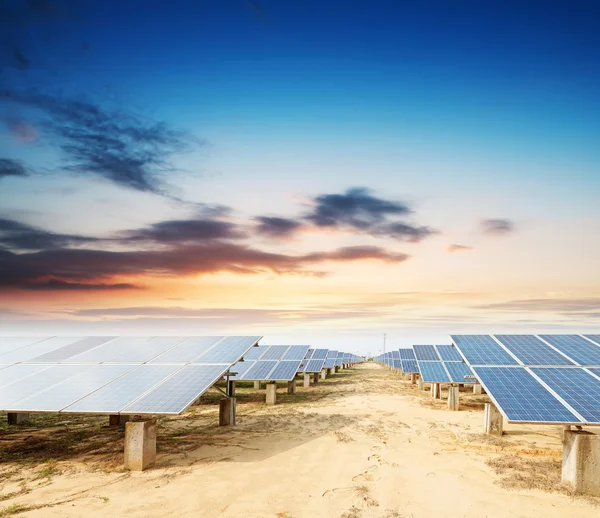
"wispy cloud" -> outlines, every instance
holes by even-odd
[[[561,312],[559,313],[573,312],[600,311],[600,298],[549,298],[513,300],[502,302],[472,306],[477,309],[485,309],[505,311],[510,311],[547,312]]]
[[[511,233],[515,230],[515,226],[514,222],[509,219],[484,219],[481,223],[483,232],[490,235],[503,235]]]
[[[19,222],[11,219],[6,219],[0,218],[0,248],[7,248],[23,250],[45,250],[49,249],[62,248],[69,245],[88,243],[96,240],[95,238],[73,235],[55,233]]]
[[[0,158],[0,179],[4,178],[2,177],[17,176],[24,177],[28,175],[28,171],[21,161],[15,160],[14,159]]]
[[[463,245],[457,244],[452,244],[448,246],[446,250],[448,253],[452,253],[462,251],[468,251],[474,249],[470,246]]]
[[[265,235],[270,237],[283,238],[288,237],[294,234],[302,227],[302,223],[291,219],[279,217],[273,217],[261,216],[256,218],[255,218],[258,223],[256,230],[257,234]]]

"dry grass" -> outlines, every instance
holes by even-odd
[[[552,492],[570,493],[567,486],[561,483],[561,472],[562,466],[561,459],[545,457],[537,458],[524,455],[522,453],[505,455],[486,460],[487,465],[492,468],[495,473],[501,477],[500,482],[501,486],[508,489],[534,489]]]
[[[340,517],[341,518],[360,518],[362,515],[362,511],[358,508],[354,506],[348,510],[343,513]]]

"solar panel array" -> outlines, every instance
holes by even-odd
[[[242,358],[259,341],[260,337],[174,337],[57,337],[25,338],[0,337],[0,409],[4,411],[23,412],[54,412],[120,414],[177,414],[182,412],[204,392],[227,373],[233,364]]]
[[[244,361],[236,363],[231,369],[234,375],[230,376],[231,380],[266,381],[292,381],[298,372],[303,360],[308,353],[309,349],[309,345],[262,345],[254,349],[251,355],[244,355]]]
[[[600,342],[598,335],[573,335],[458,335],[452,337],[455,344],[496,405],[510,422],[583,424],[600,424]]]

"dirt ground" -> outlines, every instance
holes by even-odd
[[[239,384],[236,428],[218,428],[218,393],[214,390],[182,416],[159,419],[157,466],[145,472],[131,473],[123,470],[123,430],[107,427],[108,418],[55,415],[32,415],[32,424],[7,428],[5,415],[0,417],[0,516],[47,516],[58,517],[124,515],[135,517],[166,516],[197,516],[302,518],[315,516],[348,518],[437,517],[600,517],[600,500],[572,494],[560,481],[561,444],[559,427],[509,425],[503,438],[491,438],[482,434],[484,396],[461,392],[461,411],[447,411],[445,400],[437,401],[380,365],[368,363],[341,372],[308,389],[299,387],[296,395],[288,395],[281,387],[276,407],[264,406],[264,391],[255,391],[251,384]]]

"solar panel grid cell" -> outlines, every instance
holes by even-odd
[[[254,365],[255,361],[253,360],[247,360],[237,363],[231,367],[230,371],[237,374],[230,376],[230,380],[238,380],[243,379],[244,374]]]
[[[283,357],[283,360],[303,360],[307,353],[309,347],[305,345],[295,345],[290,347]]]
[[[270,361],[259,360],[247,371],[241,379],[247,380],[262,381],[267,380],[269,375],[274,368],[277,364],[277,360],[268,360]]]
[[[269,375],[268,380],[275,381],[291,381],[295,376],[302,361],[284,361],[279,362],[275,368]]]
[[[260,359],[260,358],[267,348],[268,347],[262,346],[258,346],[260,347],[253,347],[248,350],[244,355],[244,359],[247,360],[256,360]]]
[[[442,362],[430,361],[423,361],[425,362],[418,361],[418,365],[423,381],[427,383],[445,383],[450,381],[450,380]]]
[[[243,356],[245,352],[253,346],[261,338],[257,336],[228,336],[219,342],[202,355],[195,359],[193,363],[235,363]]]
[[[326,358],[326,359],[324,363],[324,368],[329,369],[334,368],[336,363],[336,358]]]
[[[418,361],[439,361],[440,359],[434,346],[432,345],[414,345],[413,348],[415,356]]]
[[[268,348],[261,357],[261,360],[279,360],[282,358],[289,348],[289,346],[277,346],[269,346]]]
[[[530,335],[496,335],[496,338],[525,365],[573,365],[575,364],[534,336]]]
[[[188,363],[198,358],[221,340],[223,336],[200,336],[196,337],[190,337],[185,339],[178,344],[152,359],[150,363]]]
[[[600,345],[600,334],[589,334],[587,335],[583,335],[587,338],[591,340],[597,344]]]
[[[48,339],[25,346],[6,353],[0,356],[0,363],[5,364],[10,364],[14,363],[27,362],[31,359],[77,341],[83,337],[53,337]]]
[[[578,335],[540,335],[541,338],[555,347],[581,365],[588,366],[600,366],[600,347]]]
[[[419,373],[418,365],[416,360],[401,360],[401,367],[403,372],[408,374],[409,373]]]
[[[452,335],[452,338],[460,353],[471,366],[476,365],[518,365],[518,362],[495,341],[491,336],[485,335]]]
[[[16,382],[50,367],[48,364],[16,364],[14,365],[10,365],[3,369],[0,378],[0,387]]]
[[[304,368],[304,372],[312,373],[316,373],[320,372],[323,368],[324,363],[324,359],[310,359],[306,364]]]
[[[474,374],[468,366],[468,365],[462,362],[456,362],[444,362],[445,366],[449,373],[451,381],[455,383],[475,383],[475,379],[465,379],[465,376],[471,376]]]
[[[117,356],[146,342],[152,338],[151,336],[143,337],[121,337],[84,352],[75,355],[62,361],[65,363],[96,363],[109,362]]]
[[[401,349],[399,350],[400,358],[403,360],[410,360],[415,359],[415,356],[414,351],[411,347],[410,349],[406,348],[407,349]]]
[[[115,336],[94,336],[90,337],[84,338],[73,343],[59,348],[30,360],[30,362],[51,363],[60,362],[78,354],[85,352],[102,344],[110,341],[116,338]]]
[[[451,345],[437,345],[436,348],[440,357],[444,361],[457,361],[461,362],[462,358],[456,348]]]
[[[112,359],[111,362],[118,363],[143,363],[148,361],[161,354],[172,347],[183,341],[184,337],[166,336],[162,337],[155,337],[146,342],[139,344],[134,347],[130,348]]]
[[[314,359],[325,359],[327,356],[328,350],[326,349],[315,349],[314,353],[312,357]]]

